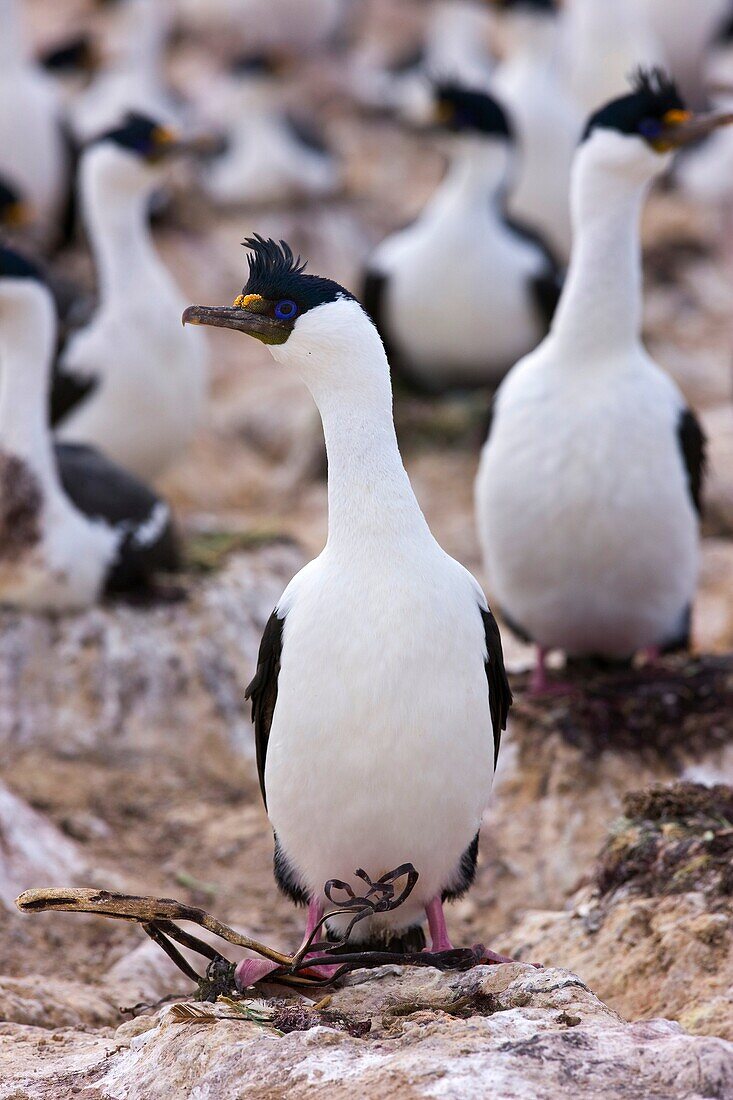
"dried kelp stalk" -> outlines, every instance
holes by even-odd
[[[325,884],[324,893],[334,907],[319,923],[308,941],[293,955],[285,954],[237,932],[202,909],[168,899],[129,895],[101,890],[74,888],[29,889],[15,900],[22,913],[34,913],[52,910],[85,913],[138,923],[189,979],[197,984],[199,1000],[215,1001],[218,996],[236,995],[235,965],[208,943],[178,927],[177,922],[188,922],[198,925],[228,943],[251,951],[277,964],[278,968],[268,975],[266,981],[300,989],[329,985],[350,971],[393,963],[416,966],[430,966],[446,970],[465,970],[481,962],[484,956],[483,946],[435,953],[426,952],[403,954],[385,951],[343,951],[351,932],[358,922],[368,917],[397,909],[411,893],[418,879],[418,872],[408,862],[374,881],[361,868],[354,873],[368,888],[362,896],[357,896],[349,884],[335,879]],[[342,939],[335,942],[316,939],[328,918],[344,913],[353,914]],[[199,975],[175,945],[179,944],[207,959],[205,975]],[[312,971],[314,966],[333,963],[337,959],[339,968],[327,979]],[[398,892],[396,885],[403,878],[405,883]],[[344,900],[337,900],[338,893],[344,894]]]

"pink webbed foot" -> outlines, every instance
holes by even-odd
[[[235,972],[235,981],[241,989],[249,988],[266,979],[268,975],[279,969],[279,964],[263,959],[252,959],[248,958],[241,961],[237,966]],[[319,901],[312,899],[309,904],[306,926],[300,949],[304,948],[318,928],[323,916],[323,907]],[[320,964],[322,965],[308,967],[309,972],[323,979],[330,978],[339,968],[340,964]],[[311,952],[302,958],[306,963],[309,957],[313,957],[315,953]],[[317,934],[316,939],[321,938]]]

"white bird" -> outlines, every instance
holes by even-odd
[[[350,66],[352,91],[364,106],[409,114],[414,104],[422,102],[426,80],[439,79],[459,83],[472,88],[490,92],[494,62],[490,47],[493,16],[484,0],[436,0],[429,6],[423,44],[420,49],[390,66],[385,66],[374,58],[374,48],[369,46],[356,54]]]
[[[705,439],[676,384],[653,362],[641,343],[642,287],[639,220],[648,186],[670,164],[670,151],[713,129],[721,119],[692,119],[673,85],[659,72],[639,75],[634,92],[611,103],[592,117],[574,164],[572,184],[573,251],[568,275],[550,334],[537,350],[515,366],[497,392],[489,435],[483,451],[476,486],[477,519],[490,590],[509,624],[539,647],[535,689],[545,688],[544,655],[548,649],[563,649],[568,655],[626,659],[641,650],[686,643],[699,559],[698,515]]]
[[[0,0],[0,159],[0,174],[30,202],[40,237],[52,243],[57,234],[70,186],[70,165],[67,146],[63,133],[60,94],[53,81],[28,54],[21,29],[19,8],[16,0]]]
[[[110,58],[70,108],[70,119],[75,138],[83,144],[118,124],[128,112],[146,114],[168,125],[182,125],[184,112],[167,87],[164,74],[165,49],[170,29],[171,13],[169,0],[119,0]]]
[[[696,108],[705,105],[704,71],[706,53],[716,31],[731,13],[731,0],[639,0],[640,8],[645,11],[651,27],[660,42],[665,61],[684,98]]]
[[[499,739],[511,700],[497,627],[477,581],[436,543],[419,508],[402,463],[394,430],[388,361],[372,321],[349,292],[331,280],[307,275],[287,244],[255,238],[245,242],[251,250],[249,280],[232,308],[192,306],[183,320],[242,331],[266,343],[278,363],[295,368],[311,392],[323,420],[329,467],[329,533],[324,551],[292,579],[265,628],[255,677],[246,692],[252,698],[260,782],[276,838],[275,874],[280,888],[297,902],[309,903],[309,930],[323,914],[325,882],[335,876],[360,889],[354,868],[363,867],[375,878],[409,860],[421,876],[408,901],[398,909],[369,918],[354,929],[352,941],[418,948],[424,943],[421,923],[427,913],[434,951],[449,949],[441,902],[465,891],[474,877],[478,828],[489,796]],[[238,979],[245,986],[274,968],[251,960],[239,966]],[[342,915],[328,923],[332,935],[344,932]]]
[[[48,387],[56,330],[53,299],[35,267],[16,253],[0,248],[0,604],[36,611],[62,612],[85,608],[106,592],[147,590],[156,571],[176,569],[179,561],[169,507],[144,485],[87,447],[53,445],[47,422]]]
[[[561,74],[564,57],[564,15],[553,0],[500,0],[502,31],[505,49],[504,58],[494,74],[493,92],[508,109],[516,131],[519,153],[518,164],[508,203],[510,213],[539,231],[563,261],[567,261],[570,251],[570,227],[569,194],[571,167],[584,119]]]
[[[585,117],[613,98],[622,95],[627,86],[629,76],[640,67],[657,65],[664,60],[661,45],[653,32],[646,11],[638,0],[569,0],[567,11],[567,43],[570,87]]]
[[[286,110],[287,89],[280,76],[277,57],[266,54],[246,54],[233,62],[228,73],[220,77],[211,99],[210,111],[212,119],[229,121],[225,129],[226,150],[211,161],[202,182],[212,199],[221,204],[271,203],[334,194],[340,183],[340,173],[335,157],[315,135],[296,125]]]
[[[56,435],[64,441],[88,443],[98,447],[114,461],[142,477],[152,480],[184,452],[199,425],[206,396],[206,345],[186,337],[179,322],[185,299],[157,253],[149,224],[149,200],[162,181],[162,166],[167,157],[190,148],[169,130],[144,117],[131,115],[124,124],[85,149],[80,166],[82,215],[90,239],[98,275],[100,303],[89,325],[70,337],[57,368],[52,405],[56,419],[62,418]]]
[[[509,219],[505,211],[506,192],[516,152],[508,118],[499,104],[485,93],[470,91],[450,83],[434,85],[429,111],[450,155],[449,169],[439,189],[413,223],[385,239],[368,260],[362,299],[387,346],[392,368],[411,386],[433,393],[452,388],[495,385],[518,358],[536,346],[546,332],[559,294],[558,266],[542,241]]]

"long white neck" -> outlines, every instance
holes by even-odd
[[[46,288],[23,279],[18,292],[18,299],[12,311],[4,307],[0,324],[0,448],[26,461],[43,485],[57,487],[58,481],[48,422],[48,398],[50,371],[56,335],[56,324],[53,302]]]
[[[26,41],[22,25],[18,0],[0,0],[0,63],[3,67],[3,73],[7,73],[9,69],[17,69],[28,64]]]
[[[551,67],[557,62],[560,33],[559,15],[520,11],[505,16],[506,23],[503,32],[508,64],[536,64],[543,68]]]
[[[330,303],[313,311],[314,328],[319,310],[344,319],[345,338],[329,340],[326,324],[323,334],[310,339],[304,368],[294,362],[313,395],[323,422],[328,461],[328,504],[329,512],[328,551],[348,561],[366,556],[378,564],[382,556],[399,554],[416,541],[433,540],[415,497],[398,448],[393,419],[389,369],[384,349],[373,325],[355,302]],[[288,354],[275,356],[288,362]],[[299,324],[309,320],[306,314]]]
[[[463,213],[468,208],[474,208],[486,214],[492,197],[497,197],[505,188],[509,169],[510,149],[508,141],[478,136],[463,136],[457,138],[447,174],[436,193],[425,208],[425,217],[440,218],[459,212]]]
[[[551,330],[553,339],[571,349],[573,361],[581,361],[584,357],[595,358],[611,349],[627,347],[640,342],[642,321],[642,276],[640,230],[640,214],[652,178],[635,178],[609,168],[595,159],[593,149],[585,147],[576,155],[571,184],[571,205],[573,245],[569,270]]]
[[[149,224],[149,208],[152,186],[120,178],[111,158],[126,155],[100,145],[92,148],[83,156],[80,179],[83,217],[89,236],[98,275],[102,307],[131,298],[138,299],[153,284],[169,284],[170,278],[156,251]]]

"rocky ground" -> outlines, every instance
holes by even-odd
[[[456,943],[486,942],[523,963],[456,974],[410,970],[353,976],[325,1008],[216,1004],[202,1022],[158,1004],[165,996],[191,997],[192,986],[133,925],[62,913],[21,917],[12,901],[27,886],[76,884],[180,898],[281,949],[298,943],[301,916],[276,893],[271,875],[271,840],[254,773],[249,715],[243,699],[264,622],[287,580],[323,544],[326,498],[320,430],[310,399],[255,343],[212,332],[212,397],[208,421],[190,456],[161,485],[177,506],[187,546],[187,571],[151,606],[111,605],[61,620],[0,612],[0,1100],[87,1095],[94,1100],[307,1096],[379,1090],[407,1097],[556,1096],[695,1098],[733,1095],[733,984],[731,859],[733,742],[733,413],[730,402],[733,310],[717,215],[695,209],[674,190],[655,194],[646,216],[649,348],[683,387],[711,434],[711,461],[701,583],[694,616],[695,653],[641,671],[577,672],[577,695],[531,700],[524,690],[529,650],[503,631],[517,699],[482,837],[478,883],[447,917]],[[192,301],[230,301],[245,277],[240,240],[251,229],[287,238],[320,270],[352,286],[369,245],[416,210],[440,174],[440,159],[381,121],[358,121],[341,96],[322,97],[329,136],[345,153],[347,190],[335,204],[215,215],[190,194],[180,196],[157,240]],[[429,403],[401,398],[395,411],[407,467],[430,523],[445,549],[482,575],[472,513],[472,486],[487,398]],[[184,42],[174,60],[177,73],[201,72],[201,54]],[[66,257],[69,270],[89,271],[81,250]],[[673,795],[654,793],[656,784],[676,784]]]

